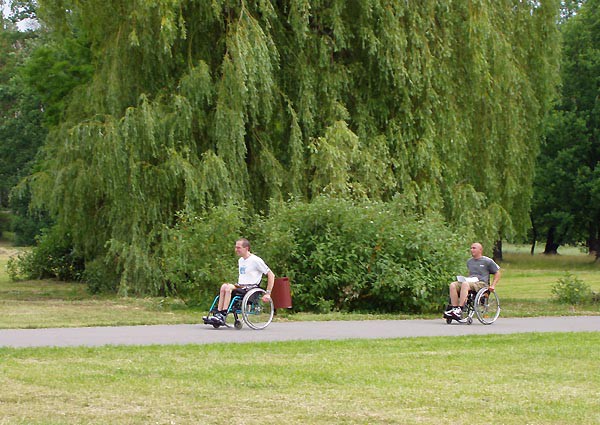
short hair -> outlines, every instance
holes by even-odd
[[[245,238],[241,238],[237,240],[237,242],[241,242],[243,247],[250,249],[250,242]]]

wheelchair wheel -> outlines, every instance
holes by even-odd
[[[487,325],[494,323],[499,316],[500,312],[500,304],[499,299],[495,291],[490,292],[487,288],[483,288],[478,291],[474,301],[474,307],[476,316],[481,323]]]
[[[241,310],[243,321],[251,328],[257,330],[263,329],[271,323],[274,313],[273,301],[270,298],[268,302],[263,302],[262,298],[266,293],[262,288],[254,288],[247,292],[242,301]]]

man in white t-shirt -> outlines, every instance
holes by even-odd
[[[263,260],[250,252],[250,244],[247,239],[243,238],[236,241],[235,246],[236,255],[240,257],[238,261],[239,275],[237,284],[225,283],[221,286],[219,295],[218,310],[213,316],[213,320],[220,325],[224,325],[232,295],[243,295],[250,289],[256,287],[260,284],[263,275],[267,275],[267,285],[266,294],[263,298],[267,301],[273,288],[275,277],[273,273]]]

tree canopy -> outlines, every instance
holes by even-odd
[[[39,96],[24,83],[24,75],[21,71],[24,64],[37,44],[37,34],[18,31],[14,23],[0,15],[1,21],[0,34],[0,209],[8,206],[10,189],[22,178],[26,177],[30,172],[31,164],[39,147],[43,142],[47,132],[41,125],[43,113]]]
[[[547,135],[538,163],[538,170],[535,183],[536,192],[533,215],[538,237],[547,241],[546,253],[555,253],[560,244],[586,241],[590,250],[600,256],[600,170],[598,166],[600,159],[600,29],[600,0],[587,0],[577,12],[562,25],[563,49],[561,64],[561,88],[560,95],[548,122]]]
[[[123,288],[131,281],[144,282],[150,292],[161,286],[157,256],[162,248],[165,227],[175,224],[177,211],[199,211],[229,202],[245,202],[255,210],[267,209],[268,200],[296,197],[308,200],[322,194],[347,198],[389,200],[400,195],[418,211],[438,211],[450,222],[488,241],[528,229],[534,161],[538,151],[542,120],[547,112],[557,78],[559,1],[483,0],[457,1],[323,0],[216,0],[199,2],[188,0],[118,0],[60,1],[40,0],[39,18],[50,28],[57,40],[70,38],[88,49],[93,71],[90,81],[73,89],[60,121],[47,140],[42,170],[31,177],[35,203],[51,210],[60,227],[71,234],[76,249],[88,259],[104,257],[121,273]]]

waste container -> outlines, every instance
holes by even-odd
[[[290,283],[288,277],[282,277],[280,278],[276,278],[274,284],[271,295],[274,305],[274,309],[281,308],[292,308],[291,292]]]

